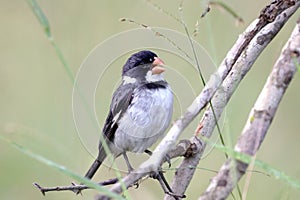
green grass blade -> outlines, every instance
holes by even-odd
[[[71,69],[68,64],[63,55],[60,49],[53,39],[51,32],[50,25],[48,20],[46,16],[39,5],[35,0],[27,0],[27,1],[31,8],[33,12],[37,18],[44,29],[44,31],[48,39],[49,39],[55,50],[57,55],[62,63],[64,68],[67,73],[68,76],[72,83],[73,84],[75,80],[74,76]]]
[[[298,73],[300,73],[300,63],[298,61],[296,56],[293,56],[292,58],[295,66],[296,66]]]
[[[196,53],[192,39],[187,26],[184,20],[183,13],[183,0],[180,5],[179,12],[180,10],[181,21],[185,32],[188,38],[193,54],[194,59],[196,63],[196,67],[197,67],[201,82],[202,82],[203,86],[207,85],[203,74],[201,68],[200,63],[198,59],[198,57]],[[209,104],[212,110],[213,115],[216,125],[219,136],[220,139],[223,146],[226,146],[225,141],[223,137],[221,129],[218,122],[214,108],[214,107],[212,104],[211,100],[209,100]],[[227,158],[228,156],[225,152],[225,157]]]
[[[262,169],[269,174],[273,176],[277,179],[279,179],[286,182],[287,184],[296,189],[300,190],[300,181],[287,175],[287,174],[280,170],[274,168],[262,161],[256,159],[254,162],[254,164],[258,167]],[[215,148],[227,153],[229,156],[233,158],[243,162],[249,164],[252,162],[252,157],[248,155],[238,152],[237,152],[232,149],[225,147],[221,145],[215,145]]]
[[[52,37],[51,33],[50,28],[49,22],[47,18],[35,0],[27,0],[27,1],[29,4],[33,12],[36,16],[43,27],[44,27],[44,31],[46,35],[50,40]]]
[[[35,15],[44,29],[44,31],[47,37],[54,48],[57,55],[63,66],[63,67],[67,74],[71,82],[74,86],[75,89],[77,90],[84,105],[95,128],[97,128],[97,124],[93,117],[92,118],[93,114],[84,97],[78,86],[75,81],[75,77],[62,52],[52,36],[49,22],[46,16],[39,5],[38,4],[35,0],[27,0],[27,1]],[[108,155],[110,151],[106,143],[103,143],[104,148]],[[119,170],[116,170],[116,175],[119,180],[121,181],[121,174]],[[121,183],[123,191],[127,194],[127,192],[126,188],[123,183],[122,185]],[[103,137],[100,136],[101,141],[104,141]],[[116,169],[115,164],[112,166]],[[111,158],[111,162],[112,160],[114,158]]]
[[[220,1],[211,1],[210,0],[209,5],[214,5],[218,6],[222,8],[236,19],[239,23],[243,23],[244,22],[242,18],[243,17],[241,17],[231,8],[225,3],[224,3]]]
[[[15,148],[26,155],[36,160],[53,168],[74,179],[79,182],[81,182],[92,188],[93,188],[102,193],[112,198],[120,200],[124,200],[123,196],[118,195],[115,193],[111,192],[106,188],[95,183],[90,180],[83,177],[68,169],[64,166],[58,164],[40,155],[33,152],[19,144],[13,141],[11,141],[1,136],[0,139],[8,143]]]

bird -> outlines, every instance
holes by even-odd
[[[164,62],[153,52],[148,50],[143,50],[131,55],[127,60],[122,69],[122,82],[115,91],[112,96],[109,112],[104,124],[102,132],[103,139],[106,143],[110,151],[115,158],[124,155],[129,174],[133,169],[128,159],[126,152],[141,153],[152,153],[148,149],[162,136],[170,124],[172,118],[173,108],[173,96],[171,88],[164,78],[163,73],[165,70]],[[103,141],[100,140],[98,148],[98,155],[93,163],[85,175],[85,178],[92,179],[92,178],[107,156],[107,154],[103,146]]]

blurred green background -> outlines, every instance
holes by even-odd
[[[39,23],[26,1],[11,0],[2,2],[0,8],[0,54],[1,58],[0,71],[0,99],[1,113],[0,117],[1,135],[79,174],[84,174],[90,165],[97,151],[98,134],[85,134],[79,133],[88,143],[92,155],[87,151],[76,130],[72,110],[72,99],[73,85]],[[80,65],[94,47],[111,36],[139,26],[125,22],[120,22],[118,18],[127,17],[154,27],[164,27],[184,33],[183,27],[169,16],[158,11],[145,1],[72,1],[56,0],[48,1],[37,1],[48,18],[55,41],[61,49],[74,75],[79,69]],[[96,193],[95,191],[84,191],[82,195],[76,196],[70,192],[52,192],[43,197],[32,185],[33,182],[38,182],[43,186],[68,185],[73,180],[64,174],[25,155],[1,139],[0,160],[0,199],[92,199]],[[222,9],[213,8],[203,20],[199,18],[205,7],[207,1],[186,1],[184,5],[184,18],[190,32],[193,32],[197,20],[199,20],[199,34],[193,38],[206,49],[215,64],[219,64],[239,35],[258,15],[260,11],[269,1],[243,1],[233,0],[224,2],[234,10],[244,19],[245,23],[237,25],[236,20]],[[300,160],[298,156],[300,149],[297,123],[300,118],[300,110],[299,80],[300,74],[297,73],[282,101],[279,109],[266,138],[258,154],[257,158],[299,180],[300,180]],[[221,123],[224,127],[226,143],[235,143],[246,121],[248,114],[284,44],[289,36],[299,15],[298,11],[289,21],[278,35],[261,55],[232,98]],[[167,72],[166,76],[178,98],[175,103],[174,119],[176,119],[192,100],[194,92],[198,93],[202,87],[199,77],[187,62],[166,52],[158,50],[159,55],[169,66],[173,66],[185,79],[179,80]],[[249,188],[247,199],[299,199],[300,191],[292,188],[282,181],[260,173],[253,173]],[[98,84],[95,96],[98,104],[94,107],[101,126],[107,113],[112,91],[120,79],[120,68],[129,54],[120,57],[112,63],[106,75]],[[207,186],[214,173],[208,170],[218,170],[224,160],[224,154],[214,148],[201,162],[187,193],[188,199],[196,199]],[[143,182],[138,189],[130,189],[131,199],[162,199],[163,193],[157,182],[149,179]],[[155,1],[161,7],[173,15],[178,16],[179,1]],[[104,180],[114,176],[114,172],[107,167],[102,167],[93,180]],[[184,132],[183,138],[190,138],[199,118]],[[206,77],[216,69],[207,67],[206,63],[201,63]],[[167,176],[170,181],[174,173],[172,169],[167,171]],[[138,163],[148,157],[144,155],[133,160]],[[183,84],[191,84],[191,88],[181,88]],[[243,190],[244,177],[240,185]],[[174,161],[173,168],[180,162]],[[121,46],[131,41],[124,41]],[[98,65],[101,69],[101,59]],[[262,169],[254,168],[262,172]]]

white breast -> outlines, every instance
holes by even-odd
[[[170,88],[160,88],[158,89],[144,89],[142,90],[138,89],[134,92],[134,96],[131,105],[121,119],[118,124],[118,128],[115,134],[114,141],[115,147],[118,149],[119,153],[126,151],[136,152],[140,153],[143,152],[159,139],[159,137],[163,135],[170,123],[172,117],[173,101],[173,96]]]

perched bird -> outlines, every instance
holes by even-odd
[[[171,120],[173,109],[173,96],[170,87],[163,77],[163,73],[165,69],[162,65],[165,63],[153,52],[144,50],[134,54],[129,58],[123,67],[122,72],[122,82],[113,95],[108,115],[102,131],[103,137],[114,157],[123,155],[129,171],[133,170],[128,160],[126,153],[127,151],[136,153],[149,152],[147,149],[151,146],[162,136],[169,125]],[[96,159],[84,177],[91,179],[106,157],[107,155],[100,140],[99,147],[99,152]]]

